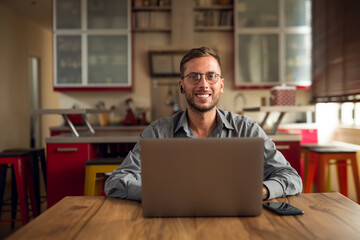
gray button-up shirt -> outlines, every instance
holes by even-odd
[[[269,189],[269,199],[291,195],[299,194],[302,190],[302,181],[296,170],[292,168],[288,162],[280,152],[276,150],[275,144],[265,133],[259,125],[254,121],[245,116],[236,114],[223,110],[217,109],[216,125],[209,137],[223,138],[242,137],[260,137],[264,139],[264,179],[263,184]],[[181,111],[168,118],[164,118],[154,121],[142,132],[136,145],[128,154],[124,161],[118,169],[114,170],[105,183],[105,191],[108,196],[136,200],[141,201],[141,170],[140,147],[140,139],[145,138],[197,138],[188,126],[187,111]]]

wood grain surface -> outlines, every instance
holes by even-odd
[[[261,215],[256,217],[176,218],[142,218],[141,203],[133,201],[103,197],[66,197],[51,208],[12,235],[7,239],[360,239],[360,206],[356,203],[338,193],[312,193],[284,198],[280,198],[270,201],[284,201],[304,210],[305,215],[289,216],[279,216],[265,209]]]

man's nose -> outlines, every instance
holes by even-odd
[[[200,79],[199,83],[197,84],[200,86],[207,87],[208,85],[208,83],[206,79],[206,75],[204,73],[203,75],[199,75],[201,76]]]

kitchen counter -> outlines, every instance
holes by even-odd
[[[93,134],[90,134],[86,132],[80,132],[79,137],[75,137],[70,133],[61,134],[59,135],[50,137],[46,139],[46,143],[137,143],[138,137],[141,133],[144,128],[139,127],[137,128],[125,128],[121,130],[115,127],[101,127],[104,129],[100,130],[100,129]],[[268,137],[277,142],[288,141],[301,141],[301,135],[296,135],[279,132],[275,135],[268,135]]]
[[[146,128],[146,125],[127,125],[129,126],[123,125],[115,125],[103,126],[93,125],[94,130],[99,131],[131,131],[136,130],[141,131]],[[70,128],[67,126],[57,126],[53,127],[50,127],[50,131],[70,131]],[[75,125],[78,131],[87,131],[87,127],[85,126],[79,126]]]
[[[142,130],[132,130],[127,131],[98,131],[92,134],[85,132],[80,132],[78,137],[74,137],[71,133],[62,134],[46,138],[46,143],[136,143],[140,134]]]
[[[97,131],[93,134],[82,131],[79,132],[79,136],[75,137],[72,133],[65,133],[50,137],[46,139],[47,147],[47,202],[49,208],[65,196],[80,196],[84,194],[85,178],[85,170],[86,162],[92,158],[113,157],[125,157],[138,140],[143,128],[127,128],[129,127],[122,128],[109,126]],[[299,158],[300,154],[300,145],[301,136],[284,133],[268,136],[275,142],[277,148],[297,171],[301,171]]]

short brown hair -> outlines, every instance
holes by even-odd
[[[219,65],[220,69],[221,73],[222,72],[220,58],[214,50],[208,47],[203,47],[199,48],[194,48],[189,51],[182,59],[180,63],[180,68],[181,78],[185,77],[184,76],[185,68],[185,64],[190,60],[194,58],[205,57],[206,57],[210,56],[215,58]]]

